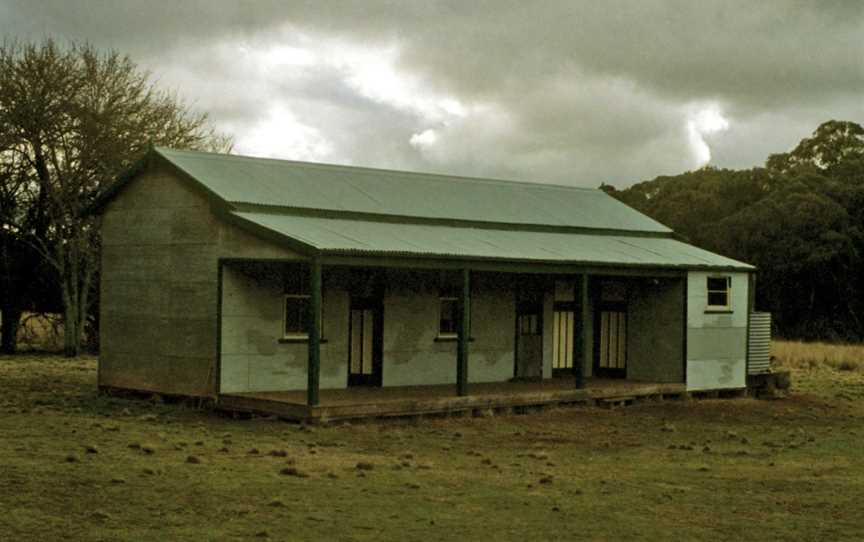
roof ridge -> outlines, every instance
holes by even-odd
[[[176,149],[165,147],[155,147],[155,150],[164,156],[163,152],[203,155],[209,158],[235,160],[261,161],[291,164],[297,166],[317,169],[356,170],[389,174],[411,175],[437,181],[463,181],[480,182],[492,184],[506,184],[545,188],[558,188],[568,190],[575,190],[594,193],[604,193],[598,188],[581,187],[540,181],[535,182],[485,177],[481,177],[403,170],[339,164],[315,162],[243,155],[230,154],[207,151]]]
[[[322,218],[363,222],[399,223],[404,224],[424,224],[432,226],[444,226],[486,229],[521,231],[535,230],[556,231],[563,233],[577,231],[600,233],[605,231],[607,235],[623,235],[633,237],[674,237],[674,231],[651,231],[583,226],[521,222],[520,223],[469,219],[437,218],[389,213],[373,213],[361,211],[339,210],[311,207],[301,207],[288,205],[266,204],[237,200],[225,200],[233,206],[232,213],[264,214],[278,216],[293,216],[313,218]]]

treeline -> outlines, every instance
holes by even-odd
[[[771,155],[763,167],[746,170],[717,169],[709,167],[675,176],[662,176],[619,191],[608,185],[600,186],[608,193],[672,228],[695,245],[758,266],[756,297],[757,309],[773,312],[776,335],[807,340],[860,341],[864,338],[864,278],[860,272],[864,250],[864,128],[854,122],[830,121],[819,126],[812,136],[801,141],[791,152]]]

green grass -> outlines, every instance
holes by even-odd
[[[235,420],[188,407],[104,397],[95,393],[95,359],[69,361],[56,357],[19,356],[0,359],[0,540],[422,540],[437,539],[506,540],[860,540],[864,535],[864,460],[864,407],[860,398],[839,398],[832,390],[831,379],[861,372],[795,371],[795,391],[789,399],[768,402],[746,399],[645,403],[623,409],[571,408],[524,416],[424,420],[416,423],[370,423],[310,428],[269,419]],[[307,477],[279,474],[291,466]],[[371,470],[357,470],[360,462],[372,464]],[[200,459],[200,464],[187,463],[190,454]],[[272,451],[285,451],[286,457],[269,456]]]

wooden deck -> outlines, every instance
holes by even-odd
[[[523,411],[550,406],[572,404],[624,404],[643,398],[684,397],[687,387],[683,384],[648,383],[608,379],[588,379],[584,389],[575,389],[572,379],[561,378],[535,382],[482,383],[469,385],[469,396],[456,396],[456,385],[448,385],[320,390],[320,405],[313,407],[306,406],[306,391],[263,392],[220,394],[216,407],[224,411],[274,415],[289,420],[315,423],[366,418],[387,418],[403,416],[465,414],[493,411]]]

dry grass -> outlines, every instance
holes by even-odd
[[[53,313],[23,313],[18,333],[18,347],[20,351],[56,352],[63,349],[63,327],[61,314]]]
[[[787,368],[799,370],[813,370],[822,367],[827,367],[840,371],[858,371],[864,369],[864,345],[833,344],[817,342],[808,343],[797,341],[775,341],[772,345],[772,353],[775,357],[778,365]]]
[[[773,341],[772,346],[775,368],[789,370],[792,374],[793,391],[846,400],[864,400],[864,345],[853,345],[818,343],[806,343],[798,341]]]
[[[819,393],[797,393],[779,402],[748,399],[642,403],[625,409],[571,408],[524,416],[425,420],[409,424],[345,424],[309,429],[272,419],[235,420],[183,406],[99,396],[95,388],[96,360],[38,356],[0,357],[0,539],[5,540],[430,540],[719,540],[860,540],[864,529],[861,507],[864,468],[859,451],[864,447],[864,400],[839,399],[830,394],[837,377],[860,376],[864,371],[798,370]]]

